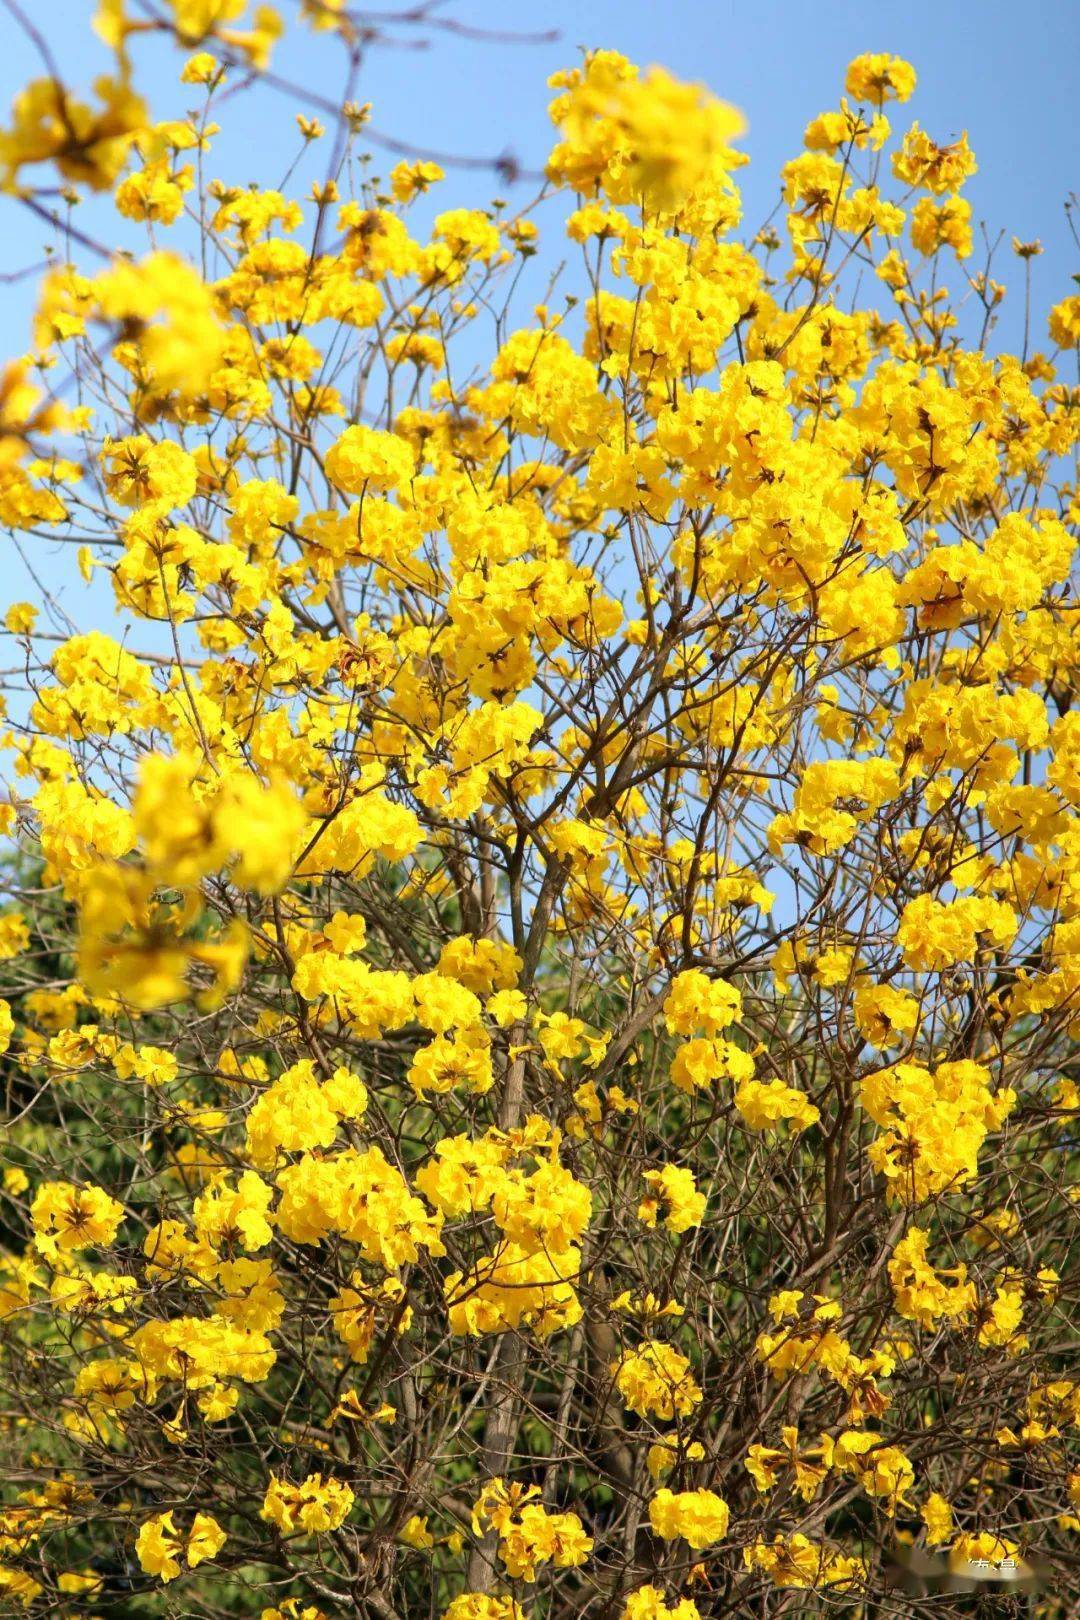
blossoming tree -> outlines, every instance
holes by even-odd
[[[0,518],[14,545],[108,588],[117,616],[61,625],[52,595],[7,610],[7,901],[0,920],[5,1119],[0,1280],[0,1601],[41,1615],[673,1620],[820,1612],[910,1613],[889,1559],[998,1585],[1048,1572],[1043,1614],[1064,1616],[1080,1511],[1071,1156],[1080,1111],[1080,652],[1074,592],[1077,295],[1051,310],[1047,347],[999,354],[992,334],[1005,289],[973,261],[969,144],[893,126],[916,72],[894,56],[861,56],[782,174],[783,227],[740,230],[740,116],[705,92],[601,50],[556,79],[541,219],[559,217],[579,264],[535,306],[536,205],[460,208],[438,163],[405,156],[384,181],[363,163],[365,108],[303,103],[298,144],[330,159],[306,198],[216,177],[214,136],[236,84],[260,95],[282,20],[241,0],[105,1],[96,20],[117,64],[87,100],[48,68],[18,99],[0,141],[7,191],[57,230],[26,353],[8,366],[0,395]],[[144,35],[174,40],[191,117],[157,121],[138,87]],[[109,256],[63,198],[92,195],[146,233],[145,252]],[[342,0],[303,0],[289,25],[325,30],[358,60],[363,30]],[[418,228],[429,190],[449,204]]]

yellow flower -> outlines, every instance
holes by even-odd
[[[848,66],[845,84],[848,93],[858,100],[882,104],[890,99],[903,102],[909,99],[915,87],[916,75],[914,68],[903,59],[883,53],[868,53],[856,57]]]
[[[94,1246],[107,1246],[111,1243],[124,1216],[124,1207],[101,1188],[93,1185],[77,1186],[69,1182],[44,1182],[38,1186],[31,1208],[31,1218],[35,1233],[35,1243],[40,1252],[50,1258]]]
[[[4,617],[4,624],[9,633],[16,635],[28,635],[33,631],[38,615],[38,610],[30,603],[20,602],[9,607]]]
[[[271,1523],[283,1534],[301,1533],[308,1534],[330,1532],[340,1527],[351,1510],[355,1494],[345,1482],[317,1473],[309,1475],[299,1484],[293,1485],[272,1474],[265,1495],[260,1517]]]
[[[681,1233],[701,1224],[706,1207],[706,1196],[698,1191],[692,1172],[685,1168],[669,1164],[658,1170],[645,1172],[644,1178],[650,1189],[650,1195],[638,1206],[638,1215],[648,1226],[654,1226],[659,1218],[670,1231]]]
[[[948,1542],[953,1535],[953,1517],[951,1507],[945,1498],[936,1492],[929,1495],[920,1510],[925,1526],[927,1544],[933,1546]]]
[[[649,1502],[649,1519],[655,1534],[666,1540],[685,1539],[694,1550],[701,1550],[723,1539],[727,1532],[729,1517],[728,1504],[714,1492],[704,1489],[675,1493],[663,1486]]]
[[[186,1535],[176,1529],[172,1510],[143,1521],[136,1540],[136,1551],[143,1573],[156,1575],[166,1584],[181,1573],[182,1559],[191,1568],[214,1557],[225,1543],[226,1534],[212,1516],[200,1512],[195,1514],[190,1528]]]
[[[702,1400],[702,1391],[691,1374],[689,1360],[667,1343],[649,1339],[634,1351],[627,1351],[611,1369],[616,1385],[628,1408],[641,1416],[655,1416],[670,1423],[676,1415],[687,1417]]]

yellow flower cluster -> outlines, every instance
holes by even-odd
[[[501,1477],[486,1482],[472,1510],[474,1534],[489,1526],[498,1536],[498,1554],[510,1578],[536,1582],[539,1565],[551,1563],[557,1568],[573,1568],[585,1563],[593,1545],[592,1538],[584,1533],[580,1518],[574,1512],[550,1513],[534,1498],[539,1494],[535,1487],[524,1488],[506,1483]]]
[[[863,1106],[884,1132],[869,1147],[870,1162],[885,1178],[892,1193],[911,1202],[919,1202],[947,1188],[960,1186],[977,1176],[979,1152],[989,1132],[998,1130],[1018,1100],[1011,1089],[990,1090],[990,1073],[984,1066],[967,1060],[939,1065],[934,1071],[906,1062],[870,1074],[859,1086]]]
[[[296,1486],[272,1475],[263,1502],[261,1517],[273,1525],[282,1534],[319,1534],[336,1530],[341,1526],[351,1510],[355,1499],[351,1486],[337,1479],[312,1473]]]
[[[724,1499],[708,1489],[678,1492],[662,1487],[649,1503],[649,1519],[655,1533],[665,1540],[684,1539],[694,1550],[702,1550],[723,1539],[727,1532],[729,1520],[729,1508]]]
[[[225,1533],[211,1515],[196,1513],[187,1534],[177,1531],[172,1511],[147,1519],[141,1527],[136,1542],[136,1551],[140,1566],[146,1574],[158,1576],[165,1584],[181,1573],[182,1561],[190,1568],[215,1557],[227,1539]]]

